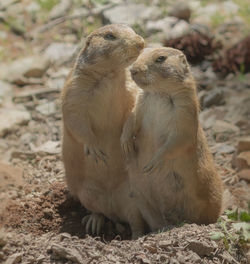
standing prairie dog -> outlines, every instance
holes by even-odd
[[[112,24],[98,29],[88,36],[85,47],[80,52],[73,68],[69,75],[62,93],[63,131],[63,160],[65,168],[67,184],[72,195],[79,199],[83,206],[94,213],[82,219],[86,226],[86,230],[95,234],[99,234],[105,216],[115,221],[124,221],[130,224],[133,238],[143,234],[143,225],[141,216],[133,201],[129,196],[129,188],[128,175],[123,160],[123,156],[120,144],[120,139],[123,125],[134,105],[137,90],[127,85],[126,68],[135,61],[144,46],[144,40],[127,26],[119,24]]]
[[[208,224],[216,221],[221,212],[222,196],[222,182],[215,169],[212,157],[209,151],[204,133],[198,121],[199,106],[195,83],[184,55],[181,51],[171,48],[158,48],[154,49],[145,49],[134,64],[131,70],[132,77],[142,90],[137,99],[136,106],[124,126],[121,139],[122,147],[126,155],[133,153],[133,158],[129,159],[128,168],[132,191],[142,215],[152,231],[160,229],[167,225],[183,221],[191,223]]]

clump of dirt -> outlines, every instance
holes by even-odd
[[[80,223],[83,217],[90,213],[81,205],[79,201],[74,199],[70,194],[64,182],[54,182],[45,193],[44,191],[39,197],[30,199],[26,198],[18,201],[11,200],[6,207],[5,211],[0,218],[0,227],[2,226],[7,229],[14,229],[25,234],[32,233],[35,235],[41,235],[50,232],[57,234],[64,232],[68,233],[73,236],[76,236],[83,239],[86,235],[85,227]],[[105,223],[102,240],[109,241],[118,236],[123,239],[129,239],[131,235],[128,225],[120,226],[121,231],[116,230],[116,224],[105,218]]]
[[[63,232],[67,232],[73,235],[77,235],[80,237],[84,236],[83,226],[81,224],[81,218],[87,213],[86,209],[82,207],[80,203],[72,198],[69,194],[65,184],[61,182],[55,182],[50,186],[49,190],[40,195],[39,198],[30,199],[26,198],[20,202],[14,201],[9,202],[3,215],[0,220],[0,225],[2,224],[6,228],[14,228],[26,233],[32,232],[37,235],[52,231],[56,233]]]

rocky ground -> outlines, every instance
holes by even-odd
[[[186,1],[187,4],[177,4],[173,1],[150,0],[140,1],[102,0],[21,0],[0,0],[0,195],[0,261],[8,264],[23,263],[250,263],[249,241],[250,169],[250,81],[249,42],[236,46],[240,41],[249,36],[250,22],[250,8],[247,0],[221,1]],[[146,39],[149,46],[169,45],[183,49],[192,64],[192,70],[197,80],[201,109],[200,119],[206,133],[217,167],[225,186],[225,212],[217,224],[207,226],[189,225],[170,227],[155,234],[151,234],[134,241],[130,240],[130,232],[126,226],[107,222],[104,235],[100,238],[94,238],[86,235],[81,224],[82,217],[88,213],[79,203],[71,198],[65,185],[63,167],[60,154],[61,126],[60,91],[77,52],[84,42],[84,38],[94,29],[106,23],[127,23]],[[228,53],[227,60],[221,58]]]

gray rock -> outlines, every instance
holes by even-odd
[[[7,39],[8,36],[6,32],[4,31],[0,31],[0,39],[4,40]],[[1,53],[3,51],[1,48]]]
[[[15,17],[23,12],[24,12],[24,5],[21,3],[17,3],[15,4],[14,4],[8,7],[8,9],[6,11],[6,15],[9,16],[13,16]]]
[[[74,262],[72,263],[76,263],[80,264],[84,262],[83,261],[82,258],[80,254],[76,249],[72,249],[68,247],[64,247],[60,245],[56,244],[53,244],[51,247],[52,255],[53,253],[53,258],[58,259],[64,259]]]
[[[128,3],[130,4],[125,4],[116,6],[106,10],[103,13],[104,24],[111,23],[124,23],[128,25],[132,26],[143,21],[152,20],[159,18],[161,15],[161,10],[157,7],[153,6],[149,7],[143,4],[138,4]]]
[[[177,1],[174,5],[170,7],[168,11],[168,15],[176,17],[184,20],[189,21],[191,14],[191,10],[188,4],[189,3],[187,3],[183,1]]]
[[[0,229],[0,247],[4,247],[7,243],[6,233],[5,233],[3,229]]]
[[[228,0],[230,1],[225,1],[218,3],[211,3],[207,5],[196,8],[195,11],[196,15],[192,21],[194,23],[199,23],[209,25],[214,17],[218,17],[221,13],[226,19],[226,17],[230,17],[238,12],[239,8],[239,6],[232,1]]]
[[[0,109],[0,136],[2,135],[11,129],[14,125],[27,123],[30,119],[31,118],[30,113],[24,110],[19,110],[15,109],[12,107],[13,108],[8,108]]]
[[[86,8],[83,7],[79,8],[79,7],[76,9],[74,9],[72,15],[75,16],[80,16],[87,17],[90,13],[90,11]]]
[[[216,152],[220,154],[228,154],[233,153],[235,152],[235,148],[233,146],[225,144],[218,144],[216,147]]]
[[[49,66],[49,59],[43,56],[35,55],[36,56],[32,56],[19,59],[15,61],[8,66],[7,71],[5,76],[6,80],[12,83],[21,84],[24,82],[25,78],[41,78]]]
[[[213,135],[217,137],[224,137],[226,139],[229,135],[234,134],[238,134],[239,132],[239,128],[236,126],[230,123],[220,120],[216,120],[213,126],[212,127]]]
[[[55,5],[50,12],[49,17],[51,19],[55,19],[65,15],[71,7],[72,5],[72,0],[63,0],[58,2],[60,3],[59,4]]]
[[[58,78],[54,79],[49,79],[46,83],[46,87],[53,89],[54,89],[62,90],[63,87],[65,82],[65,78]]]
[[[213,105],[221,105],[225,103],[224,98],[224,94],[223,90],[219,89],[214,89],[216,90],[211,91],[206,95],[204,97],[202,101],[202,106],[205,107],[209,107]]]
[[[174,25],[172,29],[168,32],[167,33],[166,37],[168,38],[166,39],[173,39],[185,36],[186,35],[191,31],[191,27],[190,24],[183,20],[181,20],[176,24]]]
[[[10,100],[11,98],[12,92],[12,88],[10,84],[2,81],[0,79],[0,105],[4,103],[5,100]]]
[[[31,149],[35,152],[42,154],[56,154],[60,153],[61,149],[60,148],[60,141],[48,141],[46,142],[40,146],[36,148]]]
[[[162,19],[154,21],[151,21],[151,20],[147,22],[145,28],[148,33],[163,32],[167,34],[171,29],[178,21],[179,20],[175,17],[174,17],[169,16]]]
[[[77,50],[78,46],[70,43],[51,43],[47,48],[44,53],[45,57],[50,60],[51,63],[58,65],[58,66],[63,64],[72,60]]]
[[[20,263],[20,262],[22,259],[23,254],[21,253],[16,253],[12,255],[8,257],[8,258],[5,263],[6,264],[15,264]]]
[[[0,3],[0,10],[6,9],[7,8],[13,4],[19,1],[17,0],[1,0]]]
[[[36,111],[37,111],[44,115],[48,116],[55,113],[56,111],[56,107],[55,102],[51,101],[52,102],[47,102],[43,104],[39,105],[36,107]]]
[[[211,245],[210,246],[207,242],[203,241],[195,240],[191,240],[193,241],[189,241],[187,248],[198,254],[201,257],[208,256],[218,247],[215,242]],[[212,240],[211,242],[213,242]]]
[[[37,3],[36,2],[32,2],[26,6],[25,9],[30,13],[35,13],[41,10],[41,6]]]

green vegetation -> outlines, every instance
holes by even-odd
[[[243,250],[248,247],[250,246],[250,212],[243,211],[239,211],[238,209],[234,210],[229,210],[225,211],[226,217],[221,217],[218,221],[219,226],[221,230],[222,231],[216,232],[212,232],[210,238],[213,240],[223,240],[226,250],[227,250],[231,253],[237,248]]]
[[[40,5],[43,10],[50,11],[55,5],[59,3],[59,0],[36,0],[39,5]]]
[[[249,0],[233,0],[235,4],[236,3],[239,7],[239,12],[238,12],[239,14],[245,21],[249,26],[250,28],[250,7]]]
[[[216,12],[212,17],[211,15],[211,25],[214,29],[215,28],[219,26],[225,22],[226,16],[222,15],[220,12]]]

